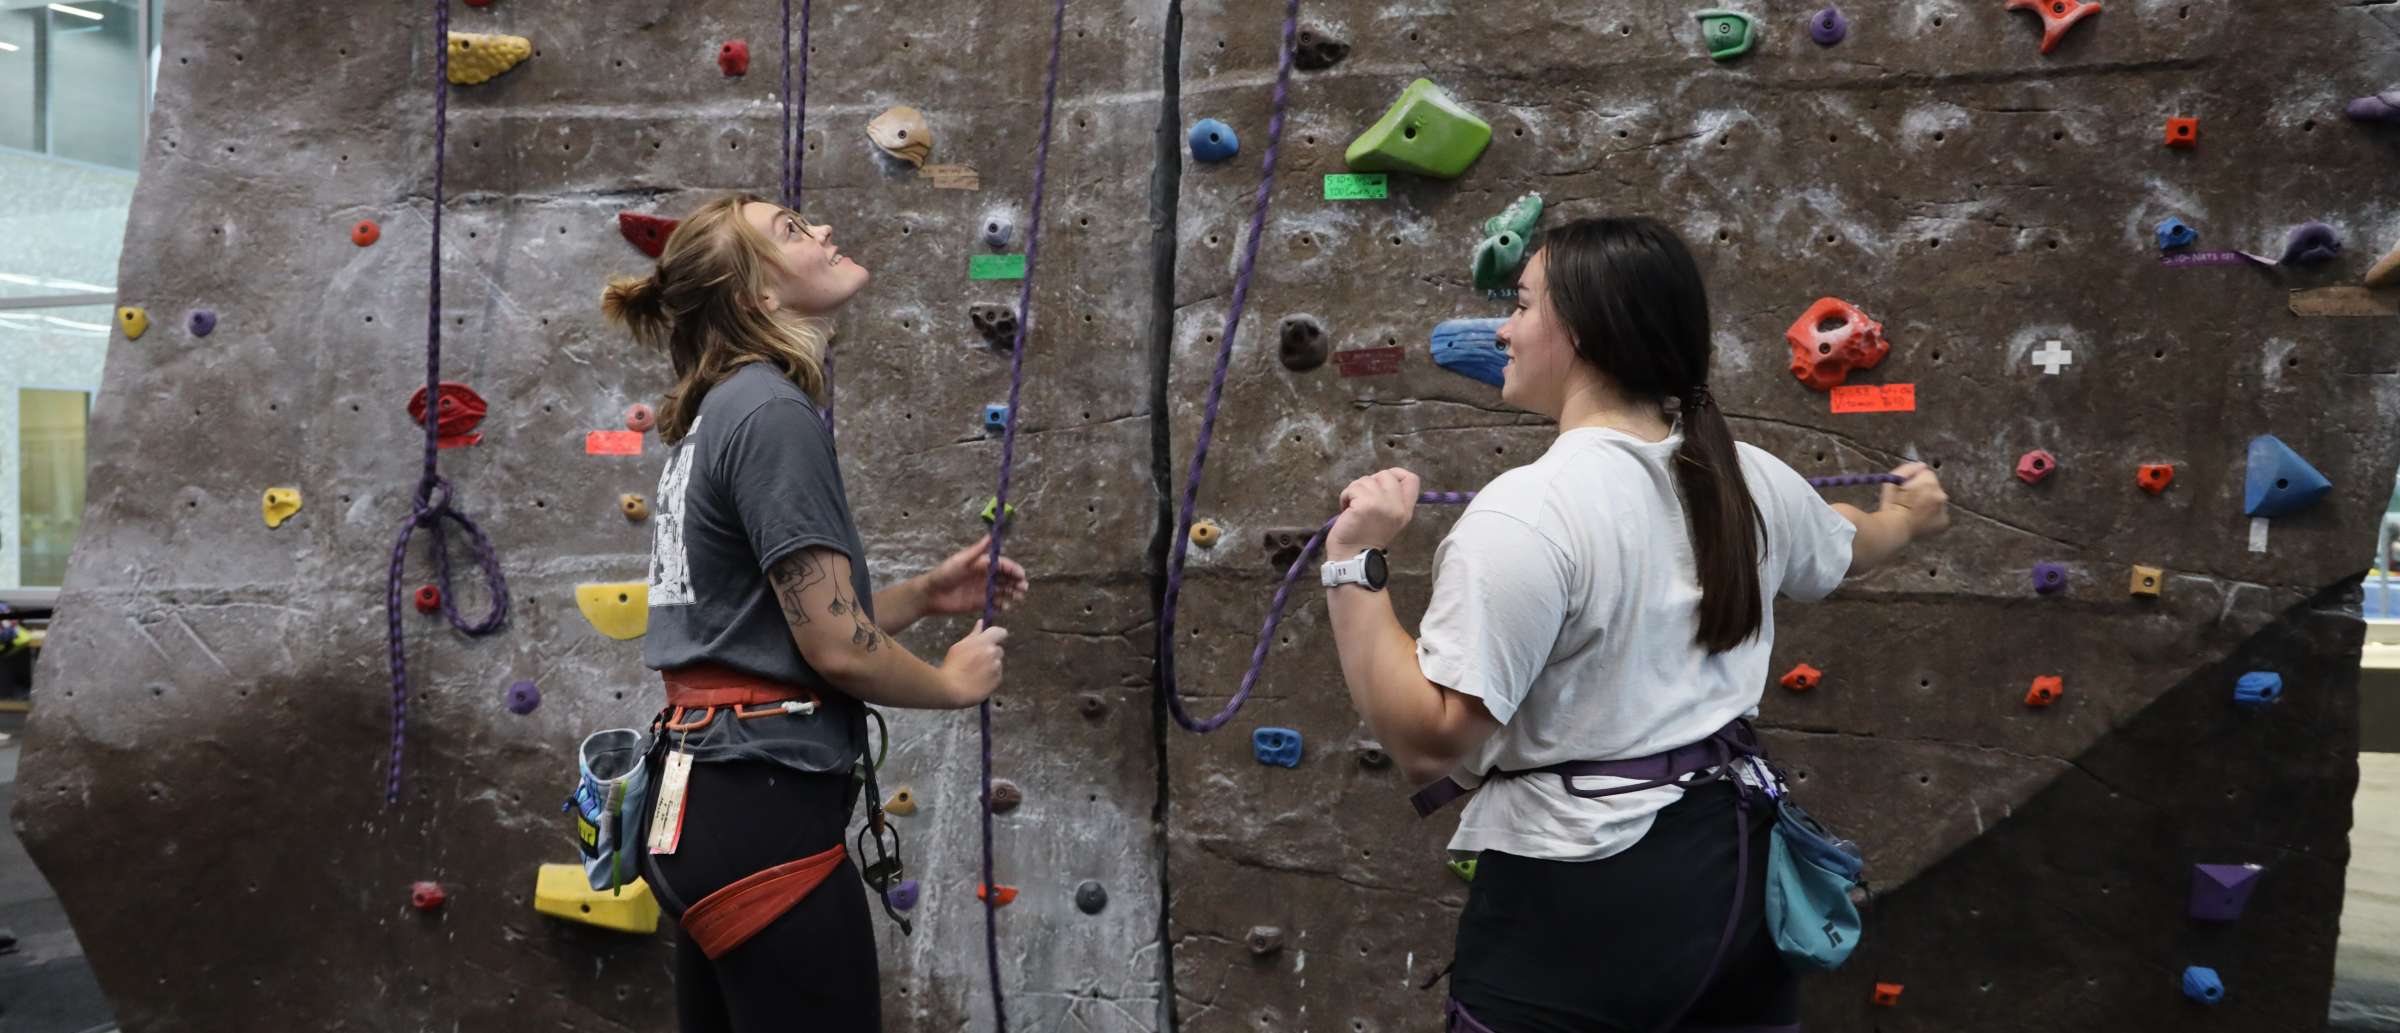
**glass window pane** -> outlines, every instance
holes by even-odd
[[[36,88],[40,53],[40,31],[47,18],[47,12],[40,6],[0,10],[0,146],[38,152],[44,147],[39,118],[40,93]]]
[[[85,480],[85,435],[90,396],[87,392],[28,388],[19,392],[20,501],[19,542],[20,584],[27,586],[60,586],[83,509]]]
[[[50,152],[58,157],[128,169],[138,168],[144,118],[140,86],[146,56],[139,51],[140,10],[134,0],[77,0],[49,4],[42,9],[48,18],[46,72]]]

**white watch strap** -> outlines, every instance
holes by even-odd
[[[1321,565],[1320,572],[1321,585],[1328,588],[1346,584],[1365,584],[1366,552],[1362,552],[1347,560],[1328,562]]]

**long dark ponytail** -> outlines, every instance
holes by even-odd
[[[1711,653],[1726,651],[1759,633],[1764,607],[1757,574],[1764,537],[1764,520],[1746,484],[1730,429],[1707,386],[1712,356],[1709,307],[1700,272],[1685,243],[1668,227],[1650,218],[1591,218],[1575,220],[1546,233],[1537,248],[1545,261],[1545,286],[1550,304],[1573,337],[1576,354],[1636,398],[1679,401],[1683,436],[1674,460],[1675,479],[1686,516],[1702,595],[1696,641]]]

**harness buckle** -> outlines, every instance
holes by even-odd
[[[812,699],[810,700],[795,700],[783,701],[780,705],[784,713],[788,715],[796,714],[806,716],[812,716],[818,711],[818,702]]]

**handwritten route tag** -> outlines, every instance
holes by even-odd
[[[1324,200],[1377,200],[1386,199],[1388,195],[1388,175],[1383,173],[1357,174],[1327,174],[1323,180]]]
[[[1025,275],[1025,256],[1021,254],[1004,254],[1000,255],[977,255],[971,257],[969,275],[971,280],[1022,280]]]
[[[588,455],[637,456],[642,453],[644,434],[632,431],[591,431],[586,434],[586,451]]]
[[[928,177],[933,188],[946,189],[978,190],[980,185],[978,172],[969,165],[925,165],[920,173]]]
[[[1337,351],[1332,356],[1342,377],[1355,377],[1393,374],[1399,372],[1405,347],[1388,347],[1366,348]]]
[[[1832,390],[1830,405],[1832,414],[1891,412],[1912,412],[1917,409],[1913,384],[1887,384],[1883,385],[1854,385],[1837,387]]]
[[[2305,317],[2391,317],[2400,314],[2400,296],[2355,285],[2290,291],[2288,306],[2293,315]]]

